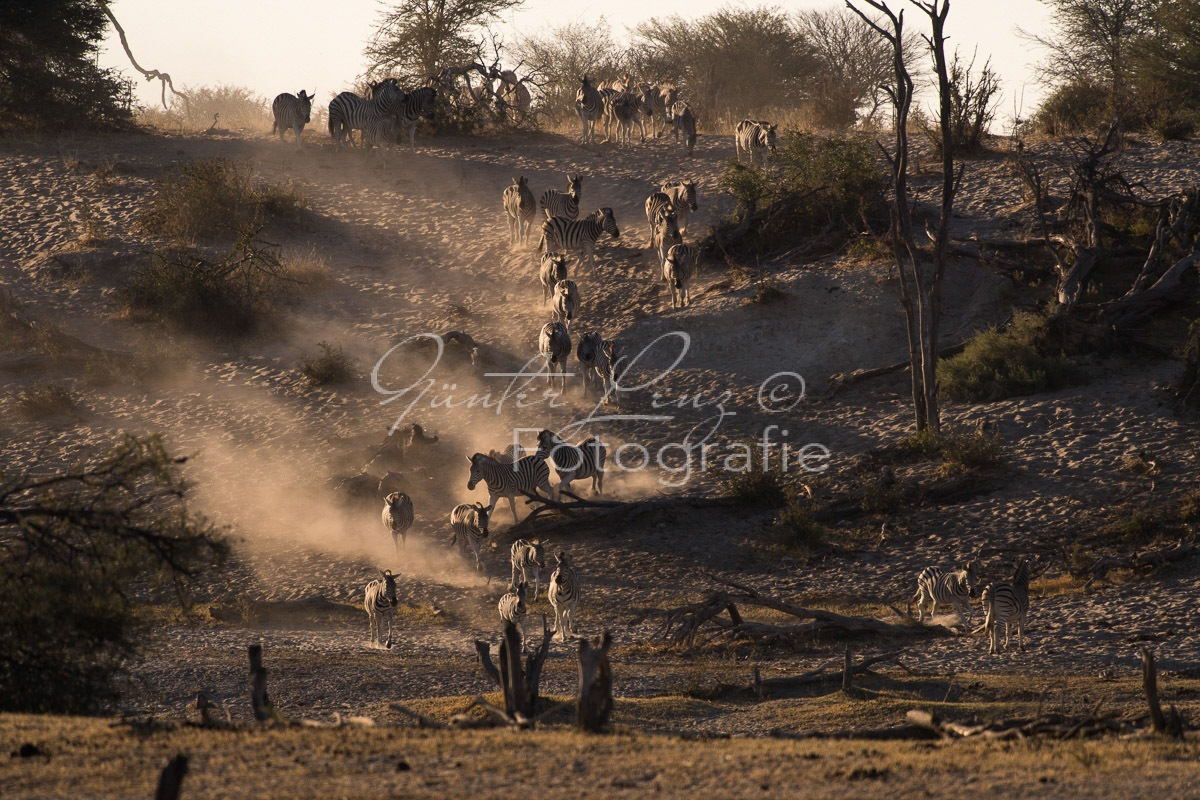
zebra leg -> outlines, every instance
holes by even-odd
[[[1016,618],[1018,644],[1018,649],[1022,652],[1026,651],[1023,644],[1023,628],[1024,618],[1022,614]]]
[[[515,493],[508,496],[509,501],[511,510],[513,515],[514,525],[516,524],[518,520],[516,507],[515,500]]]
[[[388,636],[385,645],[386,649],[391,649],[392,645],[394,612],[390,609],[387,615],[388,629]]]

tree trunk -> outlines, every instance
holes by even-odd
[[[581,639],[579,645],[580,674],[579,693],[576,711],[576,726],[585,731],[595,733],[601,732],[608,724],[613,705],[611,690],[611,670],[607,655],[613,641],[610,632],[606,630],[603,635],[600,646],[595,648],[587,639]]]
[[[164,768],[160,774],[155,796],[155,800],[178,800],[183,779],[187,773],[189,760],[185,754],[177,754]]]
[[[250,666],[252,709],[256,720],[263,721],[274,717],[274,712],[266,688],[267,671],[262,665],[262,644],[249,645],[248,651]]]

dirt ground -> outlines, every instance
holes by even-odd
[[[693,243],[732,206],[717,184],[733,142],[703,135],[692,160],[665,139],[625,149],[581,146],[559,135],[428,139],[384,164],[357,151],[335,152],[316,131],[302,152],[256,133],[90,137],[0,142],[0,279],[31,317],[105,351],[165,351],[176,368],[168,378],[144,384],[92,386],[76,367],[0,360],[3,394],[47,380],[73,388],[85,410],[79,418],[27,421],[6,410],[0,421],[0,467],[7,471],[50,469],[111,440],[118,431],[163,432],[172,450],[187,454],[194,507],[233,528],[234,563],[198,588],[192,615],[154,607],[154,641],[131,674],[117,712],[177,720],[203,688],[245,720],[245,646],[262,642],[279,706],[292,716],[330,720],[336,712],[401,723],[389,705],[490,692],[475,662],[473,639],[496,640],[496,602],[507,586],[512,515],[505,500],[498,503],[482,575],[446,545],[450,507],[487,498],[466,488],[466,456],[510,443],[513,429],[572,428],[572,441],[600,434],[611,450],[640,444],[651,454],[707,431],[718,450],[761,437],[827,448],[826,473],[794,475],[815,485],[858,469],[869,451],[907,435],[910,421],[903,374],[823,395],[832,374],[896,363],[906,356],[902,315],[888,265],[834,253],[813,260],[766,265],[785,297],[769,306],[749,302],[756,285],[715,262],[703,266],[686,309],[673,310],[648,250],[643,201],[663,180],[695,179],[701,200],[685,239]],[[1037,557],[1026,650],[990,657],[982,636],[859,641],[865,655],[903,646],[903,667],[948,688],[900,685],[897,704],[928,702],[941,691],[964,711],[992,697],[986,680],[1019,678],[1028,696],[1046,696],[1073,679],[1128,679],[1138,674],[1140,646],[1155,646],[1167,694],[1198,675],[1200,571],[1191,561],[1147,577],[1120,575],[1087,589],[1064,575],[1070,543],[1112,520],[1113,508],[1178,496],[1198,478],[1195,425],[1177,415],[1162,388],[1178,371],[1178,361],[1118,354],[1083,364],[1087,382],[1067,390],[985,404],[945,404],[950,425],[969,430],[986,419],[1001,433],[1008,465],[992,489],[955,504],[929,504],[830,531],[833,549],[810,553],[774,547],[772,509],[671,506],[622,523],[554,527],[547,550],[569,552],[582,577],[580,633],[614,632],[615,693],[625,702],[714,697],[722,684],[747,686],[754,666],[766,677],[803,673],[841,651],[836,642],[685,656],[658,641],[653,624],[629,624],[637,611],[698,601],[723,576],[805,605],[896,619],[922,567],[982,559],[989,580],[1004,576],[1017,556]],[[137,226],[156,182],[172,164],[218,157],[249,161],[265,182],[296,185],[309,200],[304,221],[269,232],[285,253],[323,264],[329,277],[291,308],[283,330],[233,346],[166,334],[120,315],[114,288],[156,242]],[[499,196],[514,176],[525,174],[538,194],[583,173],[583,209],[613,208],[621,240],[601,239],[595,274],[577,274],[584,308],[571,333],[594,329],[642,355],[638,374],[659,378],[602,408],[580,396],[471,409],[459,406],[474,392],[502,397],[510,379],[485,376],[482,369],[437,372],[431,391],[388,402],[367,377],[378,363],[381,387],[393,390],[424,371],[426,360],[394,345],[415,334],[465,331],[508,369],[536,355],[537,330],[547,319],[532,248],[510,248]],[[396,554],[374,507],[350,511],[334,499],[329,481],[359,470],[364,450],[412,421],[439,437],[432,479],[418,488],[417,525]],[[994,264],[961,258],[948,271],[942,331],[948,344],[1005,319],[1025,292]],[[1022,226],[1020,184],[999,154],[967,164],[955,238],[1011,235]],[[649,715],[650,730],[723,734],[800,733],[807,724],[784,706],[714,702],[698,713]],[[615,470],[606,477],[606,496],[627,501],[718,493],[719,471]],[[1135,147],[1129,155],[1133,176],[1157,192],[1196,183],[1200,161],[1186,143]],[[386,567],[402,573],[396,647],[369,648],[362,586]],[[322,341],[337,343],[356,359],[363,377],[349,387],[312,389],[297,372],[297,361]],[[318,596],[338,605],[326,615],[261,616],[247,623],[220,621],[209,610]],[[554,643],[542,682],[546,694],[571,695],[576,682],[574,644]],[[915,746],[889,779],[851,784],[863,798],[947,776],[925,776]],[[1133,750],[1092,769],[1066,763],[1076,797],[1120,779]],[[573,769],[560,753],[544,774],[549,785],[578,788],[595,779],[595,765],[560,780],[555,771]],[[983,796],[1039,796],[1046,786],[996,777]],[[795,398],[801,375],[808,394],[782,413],[768,413],[757,398],[784,383],[779,397]],[[899,705],[876,719],[858,713],[817,723],[832,731],[895,720]],[[783,784],[822,797],[802,756]],[[1150,453],[1159,469],[1151,478],[1121,468],[1128,453]],[[635,736],[648,763],[655,747],[704,750],[703,745]],[[81,217],[94,218],[106,241],[92,248],[79,245]],[[925,201],[940,178],[919,167],[913,183]],[[655,782],[598,789],[595,796],[626,796]],[[435,793],[436,784],[389,786],[412,797]],[[541,596],[532,603],[531,632],[551,609]],[[1185,780],[1166,756],[1159,764],[1169,785]],[[358,796],[342,777],[325,784],[336,796]],[[1054,158],[1053,142],[1030,146],[1033,158]],[[19,728],[40,723],[9,718],[5,741]],[[475,793],[475,784],[457,784],[441,796]],[[969,765],[981,754],[973,751],[948,761]],[[1064,693],[1062,708],[1091,706]],[[1029,698],[1005,689],[1005,704]]]

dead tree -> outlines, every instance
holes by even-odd
[[[262,664],[262,644],[249,645],[248,652],[250,665],[251,697],[252,707],[255,719],[261,722],[276,718],[276,713],[270,700],[266,689],[267,671]]]
[[[904,12],[895,13],[880,0],[862,0],[869,6],[885,16],[891,27],[886,29],[848,0],[846,5],[889,43],[893,52],[894,85],[883,87],[894,107],[896,137],[894,155],[881,146],[890,164],[893,193],[891,240],[900,280],[901,300],[905,313],[916,430],[941,430],[936,390],[936,374],[941,293],[957,177],[954,172],[950,83],[945,53],[944,25],[949,9],[948,0],[911,0],[931,21],[931,34],[923,37],[932,51],[939,90],[942,165],[943,169],[940,218],[931,257],[926,259],[915,245],[907,184],[907,171],[909,152],[907,124],[913,97],[913,82],[905,63]]]
[[[171,76],[167,73],[156,70],[148,70],[140,66],[133,55],[124,30],[111,10],[106,0],[101,0],[99,4],[102,10],[113,25],[118,34],[122,46],[133,67],[149,81],[156,79],[160,80],[162,85],[161,101],[165,109],[168,107],[165,95],[168,88],[176,95],[188,103],[190,99],[187,95],[175,89]]]
[[[536,720],[536,709],[540,699],[539,691],[540,677],[551,639],[545,614],[543,616],[543,635],[540,647],[527,657],[525,664],[521,663],[522,646],[520,633],[513,623],[506,621],[498,653],[499,667],[492,662],[489,644],[480,640],[474,642],[480,665],[484,672],[503,692],[505,706],[502,714],[511,723],[523,728],[532,727]]]
[[[586,639],[580,638],[579,645],[580,677],[575,723],[583,731],[594,733],[602,732],[608,724],[613,707],[611,670],[608,655],[612,642],[611,633],[605,630],[597,648]]]
[[[177,754],[161,771],[155,794],[155,800],[178,800],[180,794],[182,782],[188,771],[189,758],[183,754]]]

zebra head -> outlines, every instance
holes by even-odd
[[[384,595],[391,607],[397,607],[398,601],[396,591],[396,578],[399,577],[395,575],[389,570],[385,570],[380,573],[385,584]]]
[[[316,90],[310,95],[306,95],[305,90],[300,90],[297,96],[300,102],[300,109],[303,115],[304,122],[307,123],[311,122],[311,113],[312,101],[316,95]]]
[[[762,125],[765,137],[765,144],[772,153],[776,152],[776,133],[777,125],[764,123]]]
[[[419,114],[428,119],[433,119],[435,112],[435,105],[437,89],[433,87],[424,87],[410,93],[410,97],[414,98],[416,102]]]
[[[527,189],[527,179],[525,176],[521,176],[518,178],[513,178],[513,185],[519,189]]]
[[[601,338],[599,334],[594,332],[588,332],[582,336],[577,347],[577,359],[586,367],[591,367],[595,362],[600,350]]]
[[[473,455],[465,458],[471,463],[467,487],[469,491],[474,490],[478,483],[484,478],[480,466],[480,461],[487,457],[480,453],[476,453]]]
[[[536,453],[538,457],[543,459],[552,457],[556,449],[560,446],[564,444],[557,434],[544,428],[538,435],[538,447]]]
[[[539,570],[545,568],[545,544],[540,541],[535,539],[529,543],[532,553],[534,563]]]
[[[475,516],[473,526],[481,538],[487,538],[488,534],[489,515],[488,508],[480,503],[476,503],[472,507]]]
[[[656,219],[656,227],[659,235],[663,241],[669,240],[677,244],[682,244],[682,238],[678,224],[678,219],[673,206],[664,206],[658,213]]]
[[[581,191],[582,177],[577,173],[574,175],[567,175],[568,181],[568,193],[576,203],[578,202],[581,196]]]
[[[963,572],[963,581],[970,597],[975,598],[979,597],[978,574],[978,564],[974,559],[966,563]]]
[[[608,233],[615,239],[620,237],[620,233],[616,223],[612,208],[610,207],[602,207],[596,212],[595,219],[601,224],[604,231]]]
[[[1020,585],[1021,584],[1027,586],[1030,578],[1030,565],[1028,559],[1022,557],[1017,563],[1015,567],[1014,572],[1010,580],[1011,583]]]
[[[559,551],[556,555],[556,572],[569,570],[570,568],[567,555],[564,551]]]
[[[511,587],[518,598],[518,606],[517,608],[518,614],[526,614],[527,585],[525,581],[520,581],[515,587]]]
[[[566,254],[557,252],[545,252],[541,256],[543,274],[550,280],[546,281],[552,285],[556,285],[559,281],[566,280],[568,275]]]
[[[695,212],[698,208],[696,187],[694,181],[690,180],[679,184],[684,190],[684,204],[689,210]]]

